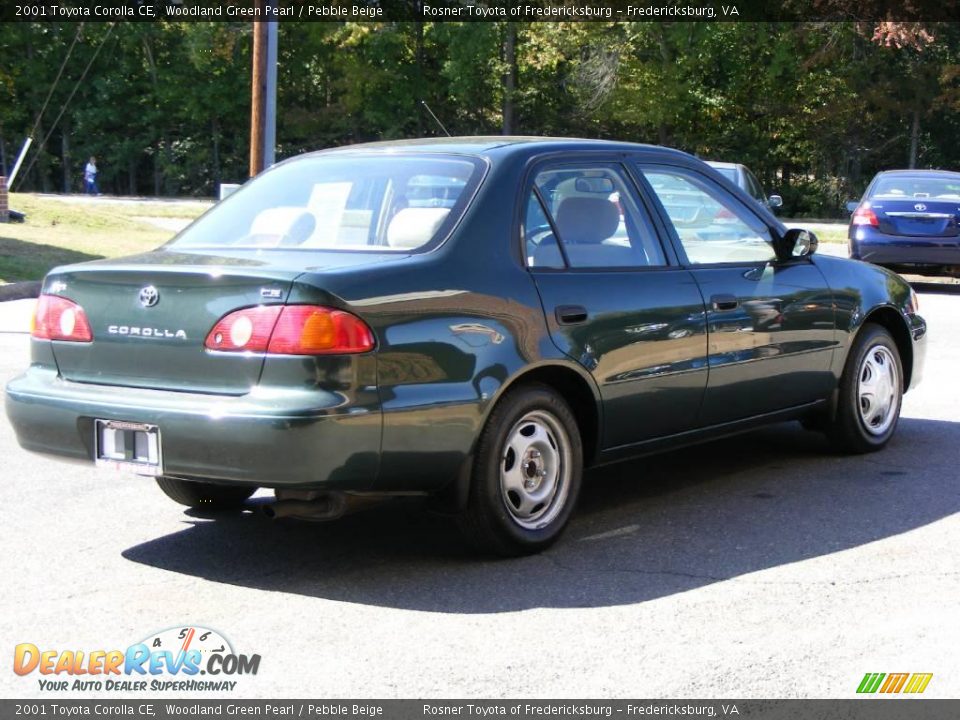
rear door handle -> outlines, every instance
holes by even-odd
[[[581,323],[587,320],[588,316],[586,308],[581,306],[567,305],[555,307],[555,316],[558,323],[566,325]]]
[[[735,296],[731,294],[719,294],[711,296],[711,303],[714,310],[721,311],[727,311],[736,309],[739,305],[739,299]]]

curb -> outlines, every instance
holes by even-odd
[[[0,285],[0,302],[38,297],[43,283],[39,281],[24,281]]]

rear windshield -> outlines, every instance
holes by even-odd
[[[445,237],[464,211],[481,178],[483,166],[479,160],[441,156],[407,156],[380,154],[367,156],[325,156],[305,158],[281,165],[253,180],[220,203],[178,235],[168,247],[288,248],[357,251],[409,251],[425,248]]]
[[[960,200],[960,178],[920,176],[890,176],[879,178],[871,193],[871,198],[880,197],[890,199],[936,198],[950,200]]]
[[[718,171],[722,175],[733,183],[737,183],[737,176],[736,169],[731,167],[718,167],[714,166],[714,169]]]

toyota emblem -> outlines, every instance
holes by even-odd
[[[159,302],[159,293],[155,287],[151,285],[152,286],[147,286],[141,289],[139,293],[139,302],[144,307],[153,307]]]
[[[914,207],[916,211],[921,212],[925,211],[928,207],[924,204],[920,203],[914,205]]]

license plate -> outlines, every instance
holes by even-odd
[[[139,475],[154,476],[162,475],[161,450],[159,427],[152,425],[130,422],[96,419],[95,427],[96,466],[109,468]]]

